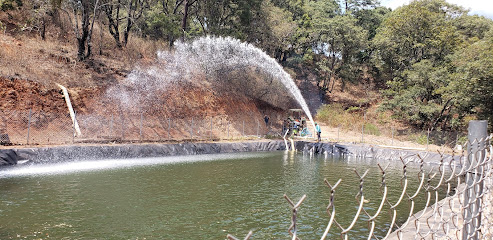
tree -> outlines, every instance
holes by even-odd
[[[198,12],[200,12],[199,5],[200,0],[160,0],[158,1],[150,1],[148,10],[144,11],[142,19],[137,22],[138,28],[141,30],[144,37],[149,37],[153,39],[162,39],[168,41],[171,47],[175,41],[181,37],[183,40],[194,35],[199,35],[203,33],[200,29],[199,31],[201,23],[197,19]]]
[[[457,118],[460,120],[469,113],[475,115],[480,119],[484,119],[489,121],[491,127],[493,124],[493,36],[493,29],[485,34],[484,39],[476,42],[465,48],[458,50],[452,57],[452,64],[455,72],[446,86],[442,90],[447,96],[455,100],[458,110]]]
[[[352,14],[357,20],[356,24],[368,32],[366,41],[367,47],[360,52],[357,57],[357,61],[361,64],[365,66],[366,75],[371,77],[371,81],[377,86],[383,87],[385,83],[379,75],[379,72],[374,62],[370,61],[376,52],[374,47],[371,43],[375,37],[377,30],[385,18],[386,15],[391,12],[390,8],[381,7],[377,6],[376,8],[364,8],[354,12]]]
[[[27,2],[26,6],[30,14],[31,14],[29,23],[27,28],[38,32],[40,37],[44,40],[46,39],[46,29],[47,25],[51,22],[56,22],[59,15],[59,11],[58,11],[62,4],[62,0],[32,0],[34,1]]]
[[[71,15],[66,9],[65,12],[70,16],[72,16],[72,21],[69,21],[72,25],[74,32],[75,37],[77,41],[77,57],[78,61],[82,61],[86,59],[91,55],[92,51],[92,45],[91,41],[92,35],[95,19],[97,19],[99,12],[100,4],[99,0],[68,0],[66,8],[72,11]]]
[[[414,64],[424,59],[429,59],[433,62],[439,61],[443,61],[447,55],[453,52],[459,44],[460,40],[459,33],[457,32],[452,20],[464,14],[464,10],[458,6],[446,3],[444,0],[415,0],[408,5],[398,8],[393,12],[384,20],[373,41],[374,46],[378,52],[375,63],[385,75],[381,76],[387,81],[399,76],[403,71],[407,70]]]
[[[153,6],[150,10],[146,12],[143,21],[140,22],[139,27],[143,32],[144,37],[149,37],[154,40],[162,39],[168,42],[172,46],[175,40],[181,36],[182,32],[180,28],[180,16],[173,14],[167,14],[160,5],[156,5],[158,6]]]
[[[273,0],[271,1],[273,5],[289,12],[292,14],[292,19],[295,21],[302,19],[306,12],[305,11],[305,7],[307,0]]]
[[[255,39],[248,36],[253,36],[257,33],[256,28],[260,27],[256,18],[262,16],[261,11],[262,0],[202,0],[197,2],[198,3],[197,8],[198,10],[195,15],[195,18],[202,28],[203,33],[221,36],[231,36],[243,40],[248,40],[252,43]]]
[[[406,81],[395,81],[389,82],[389,88],[383,91],[384,95],[388,98],[384,105],[384,108],[394,111],[394,115],[400,119],[413,124],[421,128],[427,128],[431,130],[435,129],[440,122],[443,122],[445,115],[450,116],[450,110],[454,102],[452,98],[443,96],[438,89],[445,86],[450,76],[447,67],[435,66],[431,60],[423,60],[413,65],[410,69],[403,72],[402,77]]]
[[[489,117],[493,105],[482,103],[492,93],[486,83],[492,78],[486,68],[490,66],[491,42],[482,39],[492,24],[482,18],[466,15],[468,12],[457,6],[449,4],[442,0],[419,0],[402,7],[391,13],[378,30],[373,43],[378,52],[376,62],[382,72],[388,88],[384,92],[386,99],[382,107],[393,111],[395,116],[419,127],[426,127],[430,129],[458,127],[457,123],[467,114],[476,114]]]
[[[454,20],[453,23],[462,38],[462,41],[466,44],[471,44],[479,40],[484,38],[485,36],[492,27],[492,20],[486,18],[482,16],[474,15],[466,15],[464,14]]]
[[[372,8],[368,9],[366,8],[353,12],[353,16],[357,19],[357,25],[368,31],[368,40],[371,41],[375,37],[377,29],[378,29],[385,18],[386,15],[391,12],[391,8],[381,7]]]
[[[366,48],[367,31],[357,25],[357,19],[348,14],[343,14],[338,3],[334,1],[319,1],[307,3],[307,11],[311,19],[311,25],[310,34],[315,52],[323,56],[324,60],[317,63],[319,71],[323,77],[318,83],[319,89],[331,91],[333,87],[328,87],[337,79],[341,79],[343,89],[346,81],[353,81],[360,76],[360,70],[355,61],[357,56],[362,50]]]
[[[145,10],[149,7],[148,0],[102,0],[103,2],[101,6],[102,10],[103,10],[108,21],[108,29],[110,33],[113,37],[118,48],[123,48],[121,47],[127,45],[130,32],[136,21],[138,21],[142,16]],[[121,39],[121,32],[120,27],[123,21],[125,24],[123,28],[123,39]]]
[[[22,0],[4,0],[0,1],[0,9],[1,11],[5,11],[14,10],[15,9],[23,6],[23,4]]]
[[[287,57],[294,47],[294,38],[298,27],[296,23],[293,19],[293,16],[291,12],[275,6],[268,1],[265,1],[262,7],[262,11],[265,13],[266,17],[265,24],[268,28],[263,30],[267,36],[262,47],[275,58],[280,62],[286,61]]]

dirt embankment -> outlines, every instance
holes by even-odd
[[[275,108],[265,102],[249,98],[240,94],[230,93],[219,93],[210,89],[206,89],[190,86],[181,86],[169,91],[164,92],[156,97],[150,105],[141,106],[144,109],[119,109],[132,112],[158,112],[163,113],[167,116],[175,118],[183,118],[215,116],[236,116],[256,114],[260,118],[265,114],[278,113],[282,112],[282,109]],[[0,77],[0,110],[5,111],[26,111],[30,110],[54,113],[68,112],[67,107],[61,90],[56,88],[50,88],[36,82],[21,79]],[[86,114],[95,113],[102,114],[113,111],[122,106],[106,97],[106,87],[94,87],[82,88],[69,88],[69,92],[74,109],[81,114]]]
[[[255,134],[260,125],[265,128],[264,115],[269,115],[271,123],[280,123],[287,113],[265,102],[231,90],[227,91],[189,84],[178,84],[158,93],[150,100],[136,108],[130,109],[107,97],[107,90],[122,83],[136,65],[143,66],[153,63],[158,49],[167,49],[162,44],[134,38],[125,48],[119,49],[115,48],[114,39],[96,25],[95,30],[98,37],[93,39],[93,54],[90,59],[82,62],[76,61],[76,43],[69,24],[61,19],[49,24],[45,41],[34,33],[22,28],[25,14],[21,10],[8,16],[0,12],[0,21],[8,25],[5,31],[0,31],[0,112],[4,115],[0,117],[9,121],[8,128],[13,128],[18,138],[25,142],[27,116],[29,111],[49,113],[49,117],[43,116],[44,121],[38,120],[40,135],[47,134],[42,130],[51,124],[47,121],[69,113],[61,91],[55,83],[61,84],[68,88],[73,106],[82,123],[97,120],[102,123],[119,119],[136,119],[130,124],[128,120],[122,122],[138,127],[139,116],[143,111],[145,115],[163,118],[181,119],[181,126],[187,127],[191,118],[195,125],[202,119],[204,125],[213,121],[222,122],[222,129],[216,134],[239,134],[251,130],[243,135]],[[14,111],[21,112],[24,117],[20,122],[14,119],[18,115],[5,116]],[[71,132],[70,122],[65,122],[65,131]],[[175,132],[187,133],[188,129],[179,129]],[[61,127],[52,127],[53,131]],[[2,122],[1,128],[7,124]],[[52,139],[58,135],[54,133]]]
[[[36,82],[12,78],[0,77],[0,110],[7,110],[11,111],[15,110],[20,111],[25,111],[31,109],[35,111],[55,112],[62,111],[64,102],[63,97],[58,90],[48,88]]]
[[[112,38],[105,35],[100,39],[95,39],[94,46],[103,46],[102,54],[96,53],[89,59],[81,63],[75,60],[76,52],[75,43],[67,29],[56,28],[53,24],[47,31],[47,39],[43,40],[34,34],[15,30],[20,28],[14,20],[9,20],[0,13],[0,20],[9,23],[9,27],[6,32],[0,32],[0,111],[40,111],[52,113],[68,113],[62,93],[55,83],[59,83],[67,87],[75,110],[79,115],[119,113],[124,112],[146,112],[151,114],[154,112],[167,117],[184,119],[212,117],[220,117],[229,121],[250,122],[252,118],[262,120],[264,115],[269,115],[272,120],[281,118],[282,110],[271,106],[267,103],[253,99],[239,93],[219,91],[209,88],[204,88],[188,85],[172,86],[172,90],[161,92],[139,109],[126,109],[106,96],[107,89],[120,84],[132,70],[135,65],[144,65],[152,62],[159,45],[133,40],[141,46],[130,45],[123,49],[115,49]]]
[[[100,142],[102,138],[111,141],[115,140],[146,139],[155,141],[172,139],[176,140],[190,138],[190,123],[195,131],[193,134],[196,139],[209,138],[209,125],[214,122],[213,138],[218,139],[234,136],[249,135],[255,135],[260,127],[260,134],[264,134],[267,130],[263,123],[263,115],[269,115],[273,122],[280,122],[285,112],[281,109],[275,108],[267,103],[247,97],[238,93],[218,92],[211,89],[182,85],[156,95],[152,101],[137,108],[127,108],[107,97],[106,87],[69,88],[69,92],[73,106],[78,116],[79,124],[84,135],[79,141],[89,142],[93,141]],[[1,123],[0,130],[9,134],[13,144],[26,144],[27,114],[32,109],[33,115],[30,143],[35,144],[60,144],[66,142],[73,142],[71,124],[68,117],[68,111],[61,89],[50,88],[36,82],[20,79],[0,77],[0,117]],[[172,119],[172,129],[168,130],[168,119]],[[139,128],[139,122],[144,117],[144,126]]]

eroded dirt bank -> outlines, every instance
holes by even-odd
[[[0,133],[8,134],[13,145],[26,145],[28,122],[31,121],[30,138],[37,138],[42,140],[31,139],[30,144],[43,145],[70,144],[76,142],[101,142],[103,137],[110,142],[123,140],[148,138],[154,141],[160,141],[164,139],[182,140],[190,137],[189,130],[191,123],[197,137],[208,130],[211,121],[215,124],[213,134],[207,133],[207,138],[216,139],[223,139],[227,136],[242,135],[246,128],[252,134],[253,129],[263,135],[267,132],[267,127],[263,122],[265,114],[270,117],[271,127],[278,128],[286,114],[284,110],[273,106],[266,102],[231,91],[219,92],[213,89],[189,85],[176,85],[168,90],[160,92],[150,101],[135,107],[127,107],[108,96],[107,86],[91,87],[74,87],[68,89],[82,131],[84,136],[73,139],[72,134],[72,125],[68,116],[68,110],[61,90],[54,86],[46,86],[39,83],[21,79],[0,77]],[[139,130],[139,121],[145,117],[145,126]],[[168,129],[168,119],[173,119],[172,128]],[[121,136],[121,129],[125,129],[125,136]],[[31,120],[29,114],[30,110],[33,114]],[[169,137],[168,132],[174,135]]]

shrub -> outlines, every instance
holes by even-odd
[[[3,11],[13,10],[17,8],[17,7],[21,7],[23,4],[21,0],[0,0],[0,10]]]
[[[267,136],[266,134],[264,138],[267,139],[281,139],[279,136],[267,134]]]
[[[335,103],[337,104],[324,105],[319,109],[316,116],[317,120],[323,122],[328,125],[334,127],[341,127],[347,129],[352,129],[353,127],[358,125],[361,126],[359,123],[363,122],[363,117],[358,114],[352,113],[345,111],[343,105]]]
[[[432,144],[430,143],[432,142],[428,142],[427,137],[427,135],[425,134],[420,134],[418,135],[411,135],[412,139],[413,137],[417,143],[422,145],[426,145],[428,143]]]
[[[364,126],[364,133],[366,134],[380,136],[381,134],[381,133],[378,127],[375,125],[371,123],[366,123]]]
[[[347,110],[346,108],[346,112],[351,113],[360,111],[361,109],[360,107],[353,106],[349,107]]]

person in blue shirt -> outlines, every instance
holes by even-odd
[[[321,129],[319,125],[317,124],[319,123],[315,123],[315,130],[317,134],[317,142],[320,142],[321,140]]]

